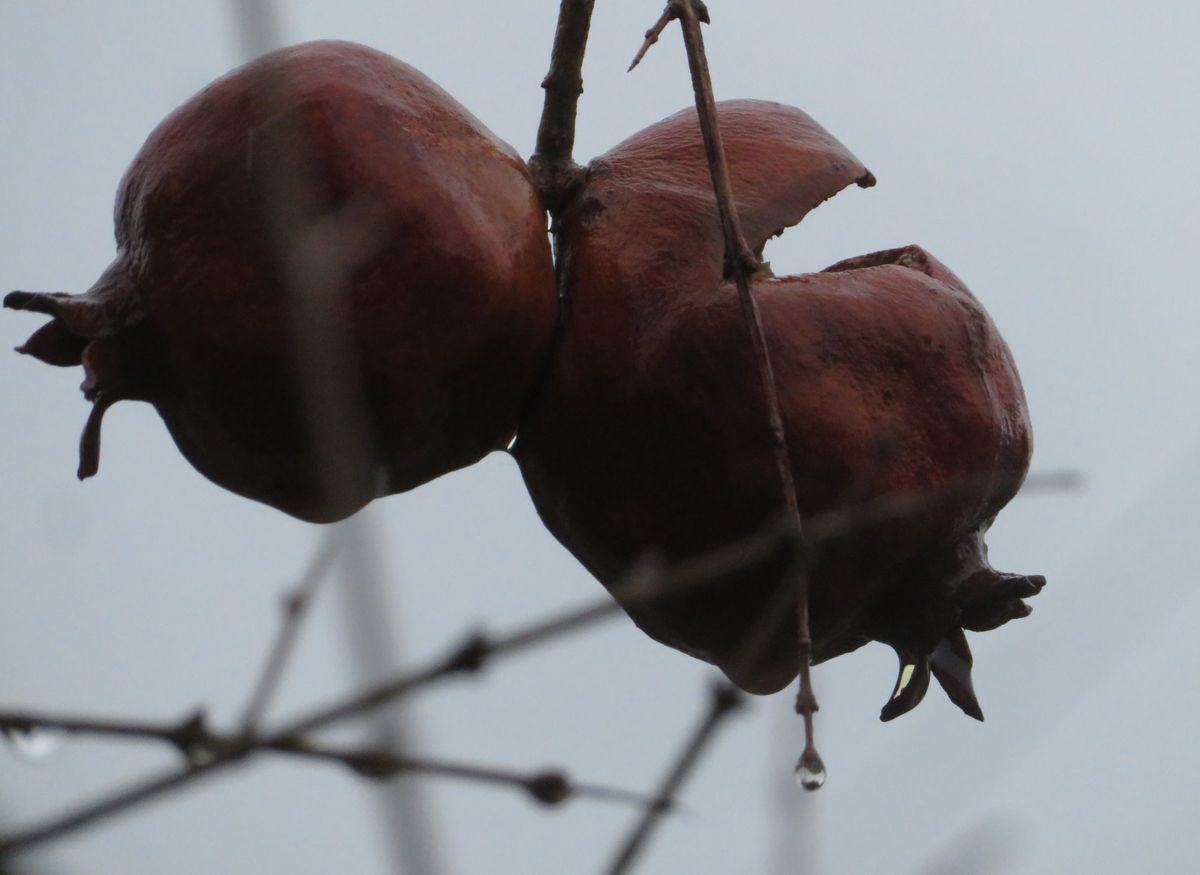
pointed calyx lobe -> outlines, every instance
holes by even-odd
[[[916,246],[849,259],[819,273],[789,277],[758,276],[754,289],[767,333],[802,515],[813,531],[808,573],[814,659],[825,660],[877,639],[898,650],[902,675],[883,717],[890,718],[918,704],[932,674],[966,713],[981,717],[970,679],[971,656],[961,629],[987,629],[1028,612],[1020,598],[1036,593],[1041,579],[998,574],[988,567],[982,535],[1023,481],[1032,448],[1023,392],[1008,349],[979,303],[953,273]],[[550,373],[521,429],[515,452],[541,517],[559,539],[608,587],[646,550],[660,550],[677,561],[755,533],[782,511],[764,405],[734,288],[725,275],[723,242],[695,112],[688,110],[646,129],[590,164],[585,184],[564,214],[560,239],[567,319]],[[782,559],[732,574],[700,589],[626,607],[636,624],[656,639],[716,665],[745,690],[762,693],[785,687],[796,674],[795,594],[783,590],[786,568]],[[874,184],[866,168],[812,119],[797,109],[756,100],[717,104],[735,196],[748,243],[756,248],[851,183]]]
[[[116,211],[118,258],[94,288],[80,296],[14,292],[5,305],[53,316],[21,350],[54,365],[85,365],[84,392],[96,405],[84,433],[80,471],[84,477],[97,469],[100,415],[115,400],[131,398],[154,402],[182,453],[205,475],[226,488],[314,522],[343,518],[376,496],[409,489],[507,444],[550,342],[556,311],[553,269],[542,210],[523,160],[454,99],[414,68],[362,45],[319,41],[275,51],[216,81],[175,111],[152,133],[122,182]]]

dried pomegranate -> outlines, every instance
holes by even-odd
[[[813,275],[756,278],[755,288],[772,355],[802,515],[812,524],[831,510],[877,506],[883,497],[926,496],[903,515],[868,519],[816,544],[808,576],[815,661],[822,661],[877,639],[897,649],[902,673],[882,716],[888,720],[919,703],[932,672],[963,711],[981,718],[970,680],[971,657],[962,629],[986,630],[1029,612],[1020,598],[1037,593],[1044,580],[992,571],[982,536],[1024,480],[1032,447],[1024,396],[1009,351],[980,304],[951,272],[916,246],[855,258]],[[568,320],[548,378],[520,429],[514,452],[541,517],[558,539],[608,587],[645,551],[662,550],[671,561],[699,554],[754,533],[779,512],[782,502],[759,381],[734,287],[723,274],[723,242],[695,112],[689,109],[639,133],[589,165],[586,183],[563,216],[561,241]],[[847,185],[875,181],[857,159],[803,112],[773,103],[737,101],[718,104],[733,184],[747,239],[755,248]],[[782,558],[656,602],[626,606],[636,623],[652,637],[718,666],[748,692],[772,692],[797,674],[795,592],[782,591],[788,604],[763,617],[783,578]]]
[[[95,473],[102,412],[116,400],[135,399],[153,402],[185,456],[217,484],[305,519],[324,521],[345,517],[376,496],[406,490],[507,444],[550,339],[557,303],[545,219],[522,159],[420,72],[382,53],[349,43],[318,42],[274,52],[214,82],[168,117],[151,135],[121,184],[116,210],[117,258],[95,285],[83,295],[13,292],[4,305],[54,316],[21,350],[54,365],[84,364],[84,392],[95,404],[82,441],[80,476]]]

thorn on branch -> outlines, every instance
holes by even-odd
[[[691,2],[698,21],[705,23],[711,23],[707,7],[701,0],[670,0],[660,17],[651,28],[645,32],[645,40],[626,71],[630,72],[638,66],[651,47],[657,43],[662,33],[670,22],[680,17],[680,6],[686,2]]]
[[[670,2],[660,17],[651,28],[645,32],[643,43],[627,69],[627,73],[635,69],[653,45],[657,43],[666,26],[678,15]]]

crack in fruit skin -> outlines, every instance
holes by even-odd
[[[98,461],[100,411],[118,399],[153,402],[185,456],[206,476],[228,489],[312,521],[331,521],[348,515],[376,496],[409,489],[505,446],[551,341],[558,302],[544,216],[523,160],[444,91],[412,67],[370,48],[343,42],[316,42],[275,51],[217,80],[170,115],[150,136],[122,181],[116,209],[117,259],[92,289],[80,296],[13,293],[5,304],[54,316],[21,350],[54,365],[85,365],[85,394],[98,405],[83,439],[80,474],[93,474]]]
[[[815,275],[755,278],[755,291],[767,334],[803,518],[896,496],[932,496],[923,507],[818,544],[808,570],[814,660],[822,661],[877,639],[895,647],[914,682],[901,689],[882,715],[889,720],[919,703],[931,672],[966,713],[982,718],[970,681],[970,655],[962,628],[986,629],[1027,612],[1020,598],[1037,592],[1045,581],[991,571],[982,535],[1023,481],[1031,453],[1029,415],[1011,354],[980,304],[952,272],[916,246],[849,259]],[[685,111],[635,135],[589,165],[586,183],[564,215],[560,237],[569,312],[549,376],[522,426],[514,452],[543,522],[608,587],[644,552],[658,549],[674,562],[753,534],[780,512],[780,495],[762,398],[734,289],[723,277],[723,245],[694,111]],[[752,249],[852,182],[871,183],[872,176],[842,145],[799,110],[758,100],[718,104],[739,211]],[[784,579],[786,566],[768,561],[693,592],[627,608],[634,621],[654,638],[716,665],[748,692],[773,692],[797,674],[795,596],[767,624],[762,658],[748,666],[741,657]]]

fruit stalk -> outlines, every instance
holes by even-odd
[[[545,98],[538,131],[535,151],[528,164],[543,207],[553,215],[560,210],[579,176],[581,170],[572,158],[578,102],[583,91],[582,66],[587,43],[594,0],[562,0],[552,50],[549,70],[542,82]]]
[[[734,201],[700,25],[701,21],[708,21],[707,10],[699,0],[673,0],[668,8],[680,22],[691,75],[700,125],[717,202],[725,243],[726,270],[733,276],[754,355],[765,400],[773,450],[786,516],[801,534],[802,526],[776,384],[760,312],[752,293],[751,279],[760,266],[745,240]],[[795,708],[803,718],[805,730],[805,753],[816,753],[813,741],[813,715],[818,706],[811,684],[811,637],[808,614],[807,579],[800,559],[791,569],[789,582],[797,595],[799,688]]]

